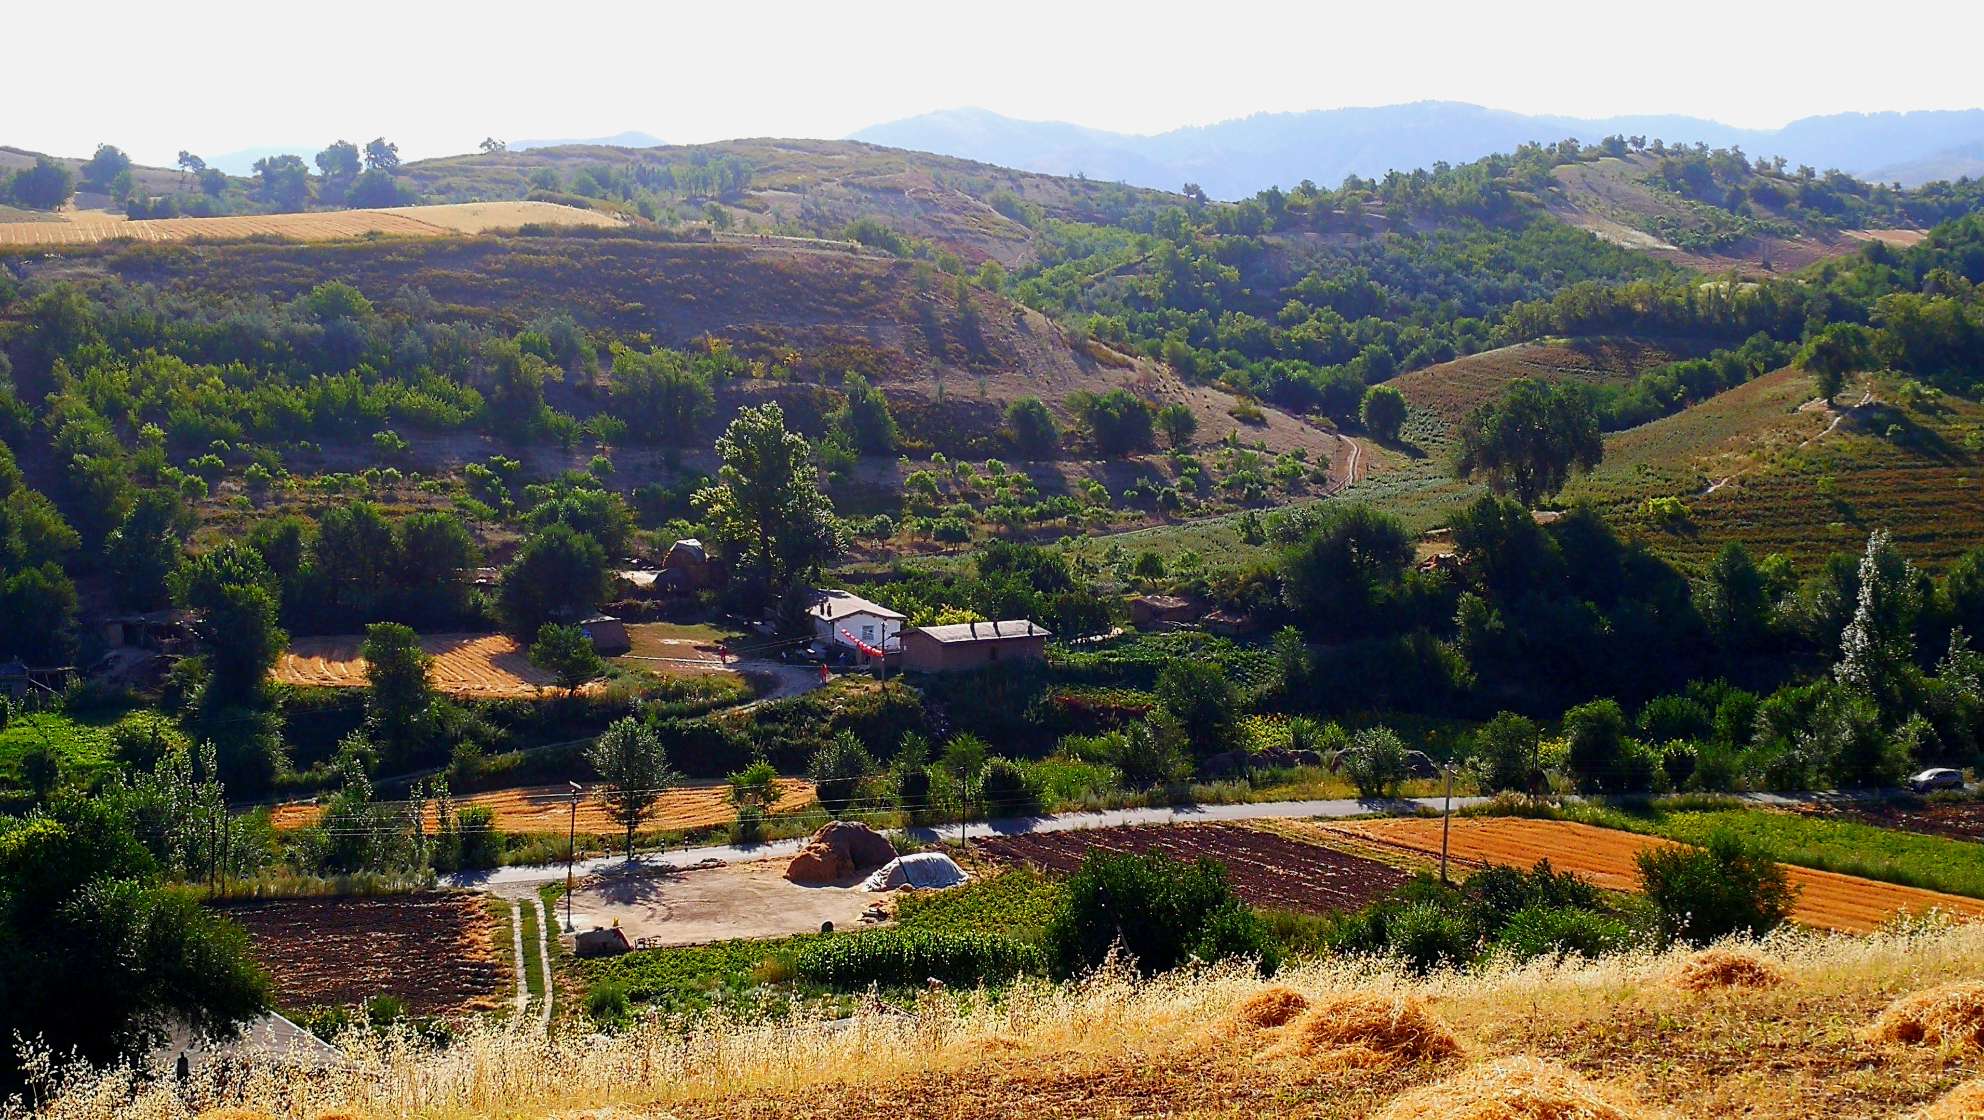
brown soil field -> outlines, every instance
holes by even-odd
[[[1577,873],[1605,890],[1634,891],[1639,887],[1636,858],[1641,851],[1675,842],[1572,822],[1510,818],[1454,819],[1449,850],[1454,858],[1475,865],[1491,864],[1527,868],[1546,858],[1556,870]],[[1984,917],[1984,901],[1786,864],[1785,870],[1798,895],[1792,919],[1810,927],[1856,933],[1872,932],[1901,912],[1919,914],[1934,909],[1963,918]],[[1441,848],[1442,821],[1430,818],[1402,818],[1352,822],[1335,826],[1335,830],[1355,838],[1390,844],[1415,852],[1437,855]]]
[[[1837,806],[1808,810],[1814,815],[1835,819],[1849,820],[1904,831],[1943,836],[1961,840],[1984,841],[1984,802],[1975,801],[1953,802],[1935,802],[1926,801],[1850,806]]]
[[[291,899],[230,905],[219,911],[246,929],[255,954],[270,974],[279,1007],[291,1009],[351,1005],[381,994],[399,997],[417,1015],[454,1015],[497,1008],[510,988],[511,980],[495,949],[496,927],[479,894],[464,892],[423,892],[399,896]]]
[[[981,852],[996,859],[1027,863],[1060,873],[1073,871],[1090,849],[1140,853],[1156,851],[1187,862],[1207,857],[1224,864],[1237,895],[1252,905],[1319,914],[1361,907],[1407,881],[1407,873],[1389,864],[1280,835],[1233,825],[1189,825],[1092,829],[995,837],[974,843]]]
[[[401,237],[440,237],[516,228],[526,224],[569,226],[610,226],[622,223],[611,215],[545,202],[520,201],[420,206],[402,208],[194,218],[127,220],[111,212],[75,211],[58,220],[0,222],[0,245],[62,246],[88,244],[119,237],[142,241],[226,240],[260,237],[302,242],[348,240],[374,235]]]
[[[496,829],[511,832],[564,832],[572,824],[569,787],[562,784],[500,789],[455,797],[457,808],[484,807],[492,810]],[[644,829],[681,830],[721,826],[734,820],[736,812],[729,799],[729,785],[715,783],[681,787],[662,794]],[[623,827],[608,815],[606,808],[596,797],[586,796],[579,801],[576,827],[580,833],[590,835],[620,835]],[[271,825],[280,831],[313,826],[323,811],[321,805],[301,800],[277,806],[271,813]],[[813,784],[802,779],[779,779],[780,796],[772,812],[794,812],[810,806],[815,800]],[[430,831],[438,827],[437,811],[430,804],[424,822]]]
[[[435,688],[448,695],[484,699],[528,698],[556,685],[552,675],[530,664],[526,649],[511,636],[496,634],[435,634],[421,636],[421,646],[433,659],[430,674]],[[280,658],[272,674],[276,682],[303,687],[365,687],[367,664],[358,652],[364,638],[354,635],[304,638],[296,640]],[[586,688],[601,688],[597,681]]]

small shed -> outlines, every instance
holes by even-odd
[[[1129,615],[1132,625],[1140,629],[1145,629],[1161,624],[1189,623],[1196,620],[1205,613],[1205,606],[1187,597],[1171,595],[1150,594],[1134,596],[1128,600]]]
[[[620,955],[631,951],[632,946],[624,932],[617,926],[580,931],[574,937],[574,952],[578,957],[587,958]]]
[[[703,543],[698,538],[682,538],[673,542],[663,557],[659,568],[667,576],[662,582],[663,589],[691,592],[714,586],[718,582],[716,569]]]
[[[906,671],[931,673],[974,670],[998,663],[1044,661],[1046,641],[1052,636],[1050,632],[1027,619],[987,622],[974,622],[911,628],[902,631],[902,665]]]
[[[631,648],[631,642],[624,623],[618,618],[610,615],[598,614],[581,620],[580,627],[590,640],[596,651],[605,655],[615,655],[628,652]]]

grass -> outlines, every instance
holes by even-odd
[[[19,760],[26,751],[45,742],[52,746],[66,773],[73,777],[85,777],[107,766],[111,760],[111,733],[118,723],[141,716],[122,708],[108,708],[75,713],[58,712],[18,713],[0,730],[0,780],[17,788],[20,784]]]
[[[1728,831],[1768,851],[1780,862],[1952,894],[1984,898],[1984,846],[1975,843],[1792,812],[1744,808],[1664,808],[1657,803],[1642,810],[1572,804],[1554,814],[1566,819],[1700,844],[1719,831]]]
[[[897,922],[902,927],[960,933],[994,933],[1028,941],[1043,935],[1062,896],[1061,886],[1032,869],[1020,868],[979,876],[964,886],[945,891],[903,893],[897,903]]]
[[[246,1105],[260,1115],[507,1117],[606,1112],[691,1118],[748,1115],[838,1116],[856,1120],[907,1115],[1027,1116],[1044,1120],[1101,1115],[1270,1116],[1333,1120],[1375,1116],[1405,1093],[1443,1081],[1464,1094],[1469,1070],[1527,1057],[1549,1062],[1644,1105],[1624,1115],[1802,1120],[1900,1116],[1984,1074],[1979,1050],[1870,1041],[1862,1032],[1897,995],[1984,978],[1984,925],[1893,930],[1865,938],[1778,936],[1758,948],[1787,978],[1780,987],[1740,992],[1686,992],[1670,982],[1686,950],[1407,976],[1380,961],[1314,961],[1287,966],[1269,982],[1243,967],[1189,970],[1143,982],[1117,971],[1074,985],[1021,984],[995,1001],[964,993],[929,993],[908,1016],[889,1006],[855,1005],[843,1020],[640,1022],[605,1037],[574,1033],[545,1039],[492,1022],[470,1025],[442,1052],[388,1039],[381,1058],[318,1075],[254,1069],[226,1081],[202,1073],[186,1088],[167,1078],[133,1082],[122,1070],[75,1068],[40,1109],[43,1120],[129,1120],[201,1109]],[[1368,996],[1418,999],[1460,1043],[1459,1056],[1400,1062],[1312,1060],[1283,1046],[1281,1033],[1225,1030],[1238,1006],[1274,984],[1317,1006]]]
[[[522,939],[524,963],[524,978],[527,992],[534,1001],[541,998],[546,990],[546,974],[537,941],[539,924],[539,916],[535,907],[519,902],[516,909],[522,920]]]

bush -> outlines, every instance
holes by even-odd
[[[931,978],[949,985],[971,987],[1008,981],[1019,975],[1045,971],[1041,947],[998,934],[947,932],[924,929],[883,929],[824,939],[807,944],[797,955],[794,969],[801,979],[842,989],[875,984],[886,988],[922,985]]]
[[[615,1027],[625,1022],[630,1015],[630,1000],[626,986],[619,983],[607,981],[595,985],[586,992],[585,1007],[588,1016],[594,1023],[603,1027]]]
[[[1175,968],[1194,960],[1210,962],[1233,957],[1254,957],[1270,973],[1278,965],[1278,953],[1263,922],[1234,896],[1222,866],[1206,859],[1189,866],[1160,853],[1137,855],[1092,851],[1067,882],[1062,905],[1048,929],[1048,955],[1065,976],[1098,967],[1119,944],[1136,969],[1147,976]]]
[[[1760,937],[1784,922],[1796,897],[1783,869],[1760,850],[1752,848],[1730,832],[1712,834],[1705,847],[1665,846],[1644,851],[1638,857],[1642,891],[1656,912],[1658,933],[1664,943],[1682,942],[1701,945],[1738,932]]]
[[[842,730],[815,754],[808,770],[816,785],[818,800],[829,814],[838,816],[846,812],[857,795],[861,782],[876,770],[876,762],[852,731]]]
[[[1407,750],[1402,740],[1390,729],[1379,726],[1358,731],[1343,757],[1343,769],[1363,799],[1395,797],[1408,774]]]
[[[1582,791],[1617,792],[1648,788],[1644,779],[1650,779],[1651,762],[1632,759],[1628,741],[1629,725],[1619,705],[1612,699],[1599,699],[1570,709],[1564,715],[1564,728],[1567,745],[1566,768]]]
[[[1591,958],[1626,950],[1634,944],[1636,937],[1631,927],[1619,919],[1593,910],[1570,907],[1532,906],[1512,914],[1495,940],[1496,945],[1518,960],[1524,961],[1544,956],[1565,957],[1575,955]]]
[[[988,762],[982,771],[980,782],[981,805],[987,818],[1017,817],[1037,815],[1041,810],[1041,804],[1037,793],[1028,782],[1024,771],[1019,765],[1007,759],[995,758]]]

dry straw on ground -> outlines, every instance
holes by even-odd
[[[1724,946],[1715,946],[1685,958],[1673,974],[1672,982],[1681,989],[1696,992],[1730,988],[1756,989],[1776,987],[1785,980],[1782,969],[1755,952],[1747,949]]]
[[[1620,1093],[1584,1079],[1556,1064],[1520,1056],[1483,1062],[1447,1080],[1417,1089],[1397,1098],[1379,1114],[1379,1120],[1651,1120],[1661,1114],[1635,1106]]]
[[[1942,1097],[1921,1109],[1908,1115],[1904,1120],[1977,1120],[1984,1117],[1984,1079],[1960,1084]]]
[[[1882,1012],[1866,1032],[1867,1039],[1871,1042],[1917,1044],[1977,1048],[1984,1047],[1984,983],[1966,982],[1945,985],[1913,993],[1897,999]]]
[[[1310,1002],[1304,995],[1284,985],[1273,985],[1241,1000],[1226,1021],[1231,1032],[1257,1031],[1282,1027],[1298,1017],[1309,1008]]]
[[[1283,1028],[1281,1041],[1267,1052],[1271,1055],[1293,1057],[1330,1064],[1365,1066],[1446,1058],[1460,1052],[1461,1046],[1448,1026],[1428,1010],[1423,1000],[1411,995],[1383,996],[1354,991],[1317,1002]]]

